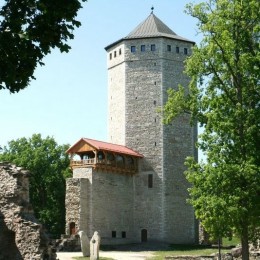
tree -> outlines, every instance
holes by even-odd
[[[30,139],[22,138],[10,141],[8,147],[4,147],[2,154],[0,154],[0,161],[9,161],[30,171],[30,184],[29,189],[30,197],[30,201],[32,205],[36,216],[52,235],[57,236],[64,233],[65,223],[65,178],[70,175],[69,168],[69,159],[65,152],[69,147],[68,145],[58,145],[53,138],[49,137],[43,139],[40,134],[34,134]]]
[[[4,5],[0,11],[0,89],[7,89],[13,93],[18,91],[27,87],[31,79],[35,79],[33,75],[37,65],[44,65],[42,60],[47,54],[51,52],[51,49],[57,47],[62,52],[68,52],[70,48],[66,42],[70,39],[73,39],[73,30],[80,26],[80,22],[75,19],[78,11],[82,7],[80,3],[87,0],[57,0],[53,1],[47,0],[6,0]]]
[[[259,52],[260,36],[260,2],[256,0],[210,0],[197,5],[191,4],[187,6],[187,12],[198,19],[198,27],[203,36],[200,45],[194,47],[192,56],[186,61],[186,73],[192,78],[186,92],[184,87],[180,86],[178,90],[169,90],[169,98],[163,110],[166,124],[183,111],[191,114],[191,123],[199,123],[203,130],[197,146],[203,151],[208,160],[197,163],[193,158],[188,158],[186,162],[188,168],[186,175],[192,186],[189,190],[190,194],[190,203],[194,206],[196,215],[206,230],[214,237],[230,236],[234,230],[240,237],[243,250],[243,259],[249,259],[248,241],[253,239],[260,224],[260,82],[260,56]]]

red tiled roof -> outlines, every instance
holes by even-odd
[[[144,157],[141,154],[125,146],[121,145],[114,144],[106,142],[96,140],[85,138],[81,138],[77,143],[70,147],[67,151],[67,153],[70,153],[70,150],[75,146],[82,141],[86,142],[88,144],[98,150],[110,151],[113,152],[130,155],[138,157]]]

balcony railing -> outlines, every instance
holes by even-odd
[[[129,173],[133,173],[137,172],[137,166],[133,164],[126,164],[125,162],[119,161],[111,161],[103,159],[97,159],[93,158],[91,159],[75,160],[71,160],[70,165],[73,168],[82,168],[86,167],[91,166],[94,168],[104,168],[108,170],[115,171],[122,171],[122,173],[126,173],[125,172]]]

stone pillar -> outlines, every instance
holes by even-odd
[[[90,242],[90,260],[98,260],[99,258],[99,251],[100,243],[101,239],[97,231],[95,231],[93,236]]]
[[[81,245],[81,250],[83,254],[84,257],[89,256],[90,256],[90,244],[89,239],[85,232],[83,231],[79,231],[78,233],[80,237]]]

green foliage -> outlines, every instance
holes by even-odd
[[[198,27],[203,39],[199,46],[194,46],[192,55],[186,62],[186,72],[191,78],[188,95],[183,96],[183,89],[173,94],[165,108],[170,105],[177,115],[183,110],[179,108],[188,106],[193,122],[197,121],[204,129],[197,146],[207,155],[207,161],[198,163],[192,158],[187,159],[187,180],[194,185],[189,189],[191,197],[190,201],[194,207],[196,214],[206,229],[213,237],[226,236],[231,236],[232,232],[237,232],[241,239],[243,248],[247,247],[248,238],[253,239],[260,224],[260,91],[260,55],[259,51],[260,45],[260,2],[256,0],[211,0],[197,5],[189,4],[186,11],[192,16],[198,19]],[[168,109],[164,109],[165,118],[169,121],[176,115],[168,113]],[[186,104],[175,103],[175,98]],[[248,251],[248,248],[244,248],[244,252]]]
[[[6,0],[4,5],[0,11],[0,89],[7,89],[14,93],[28,86],[30,80],[34,78],[33,74],[38,64],[43,65],[42,59],[50,52],[52,48],[58,47],[61,52],[68,52],[70,48],[66,42],[74,37],[72,32],[75,28],[80,26],[80,22],[75,19],[78,11],[81,7],[81,3],[87,0],[57,0],[53,1],[45,0]]]
[[[9,161],[30,171],[30,202],[32,203],[35,214],[42,224],[44,224],[48,231],[55,236],[64,233],[65,221],[65,176],[68,177],[69,167],[69,159],[65,152],[69,146],[67,145],[58,145],[53,138],[49,137],[43,139],[40,134],[34,134],[30,139],[22,138],[8,142],[8,147],[4,147],[2,154],[0,154],[0,161]]]

